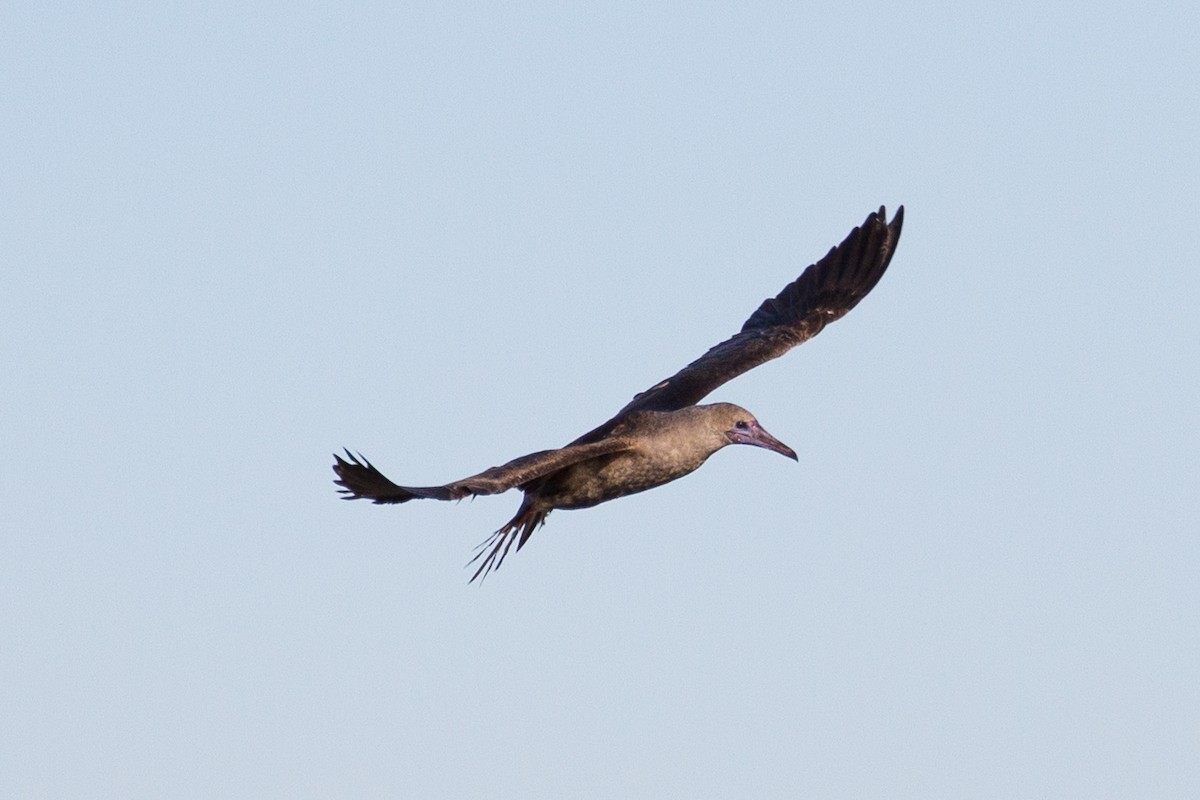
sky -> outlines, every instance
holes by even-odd
[[[1191,2],[1053,3],[338,3],[6,4],[0,12],[0,445],[0,797],[168,798],[492,797],[497,798],[1192,798],[1200,795],[1200,367],[1195,213],[1200,162],[1200,11]],[[471,550],[516,511],[519,495],[382,507],[337,499],[330,453],[349,446],[400,483],[437,484],[573,439],[724,337],[880,205],[906,207],[904,233],[887,275],[861,305],[806,345],[721,387],[709,399],[740,403],[800,455],[798,464],[758,448],[726,448],[686,480],[585,511],[560,512],[481,586],[468,584]]]

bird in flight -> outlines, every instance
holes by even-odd
[[[877,283],[890,263],[901,232],[904,211],[902,205],[889,223],[883,206],[776,296],[765,300],[735,335],[713,347],[672,376],[638,394],[612,418],[562,448],[531,453],[467,478],[434,487],[397,486],[362,456],[345,451],[345,458],[335,454],[334,469],[343,499],[366,499],[378,504],[395,504],[417,499],[453,500],[520,489],[525,496],[515,516],[480,545],[471,563],[479,562],[470,582],[497,570],[514,544],[518,551],[554,509],[580,509],[656,487],[693,472],[718,450],[730,444],[755,445],[797,460],[796,452],[767,432],[750,412],[730,403],[697,404],[720,385],[808,340],[853,308]]]

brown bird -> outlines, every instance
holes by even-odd
[[[553,509],[580,509],[653,488],[693,472],[718,450],[730,444],[752,444],[798,460],[795,452],[765,431],[751,413],[733,404],[695,405],[718,386],[808,340],[853,308],[880,280],[894,253],[904,219],[902,205],[889,224],[882,206],[817,263],[810,266],[775,298],[765,300],[734,336],[717,345],[672,376],[637,395],[611,419],[562,448],[531,453],[462,480],[434,487],[403,487],[392,482],[362,456],[334,454],[334,469],[343,499],[368,499],[377,504],[403,503],[415,499],[457,500],[469,496],[497,494],[518,487],[525,495],[516,516],[482,543],[471,563],[482,559],[471,581],[498,569],[515,542],[518,551]]]

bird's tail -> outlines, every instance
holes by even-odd
[[[515,517],[495,532],[477,547],[475,556],[468,562],[468,566],[482,560],[469,582],[485,578],[491,572],[498,569],[514,543],[518,552],[534,531],[543,524],[550,511],[534,509],[526,496]]]
[[[368,499],[377,504],[387,504],[402,503],[419,498],[443,500],[457,499],[448,487],[406,487],[395,484],[360,455],[356,457],[347,450],[345,459],[335,453],[335,463],[333,469],[338,478],[335,483],[342,487],[339,491],[345,500],[360,499]]]

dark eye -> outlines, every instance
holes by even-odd
[[[748,423],[744,420],[739,420],[735,422],[735,428],[741,430],[745,430],[749,427]]]

